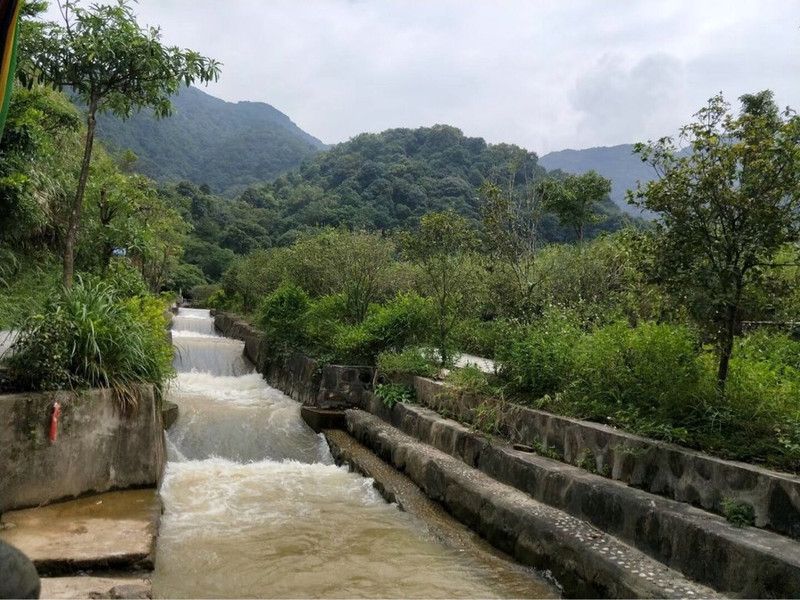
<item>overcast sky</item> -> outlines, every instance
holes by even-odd
[[[228,101],[265,101],[285,113],[303,129],[327,143],[338,143],[366,131],[448,124],[493,143],[512,142],[542,154],[555,150],[637,142],[674,134],[711,96],[720,91],[734,104],[740,94],[772,89],[779,105],[800,109],[800,0],[192,0],[139,0],[137,8],[141,24],[162,26],[163,42],[193,49],[224,63],[219,82],[200,89]]]

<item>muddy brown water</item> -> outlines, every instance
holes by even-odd
[[[179,374],[169,398],[179,406],[180,418],[167,435],[169,460],[161,490],[164,506],[157,548],[152,595],[162,598],[514,598],[555,597],[558,590],[522,567],[477,559],[475,550],[443,543],[423,520],[386,502],[375,489],[371,480],[334,464],[324,439],[305,425],[300,416],[300,404],[267,385],[241,357],[242,343],[214,336],[207,311],[179,312],[173,339],[180,357],[175,360]]]

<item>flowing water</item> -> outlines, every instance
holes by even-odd
[[[208,312],[180,309],[173,332],[178,376],[169,398],[179,406],[180,417],[168,434],[168,464],[161,490],[165,510],[161,523],[153,585],[154,597],[411,598],[538,597],[547,589],[544,585],[523,586],[504,580],[504,574],[471,562],[467,555],[439,544],[418,519],[385,502],[368,479],[334,465],[325,442],[302,422],[298,403],[267,385],[242,357],[243,343],[216,336]]]

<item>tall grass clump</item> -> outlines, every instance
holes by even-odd
[[[699,359],[696,339],[690,330],[682,326],[653,323],[642,323],[634,328],[621,321],[598,329],[585,337],[576,350],[573,380],[566,393],[575,404],[581,416],[645,434],[685,442],[688,428],[694,426],[698,419],[698,408],[704,404],[704,397],[710,392],[704,382],[702,365]]]
[[[796,472],[800,471],[800,350],[800,343],[783,334],[761,330],[737,340],[724,393],[704,406],[704,419],[706,426],[696,431],[698,444],[719,455],[740,460],[764,459],[771,465]],[[708,357],[708,378],[713,376],[714,366],[712,357]]]
[[[62,290],[48,300],[43,309],[22,322],[18,336],[5,363],[9,370],[10,378],[17,389],[37,391],[101,387],[113,389],[123,406],[135,405],[134,385],[146,383],[156,385],[159,390],[173,374],[171,363],[172,351],[165,334],[166,321],[163,302],[151,297],[120,298],[111,286],[103,282],[78,279],[70,290]]]
[[[496,354],[501,376],[517,391],[536,398],[561,391],[571,380],[575,362],[575,348],[584,334],[566,313],[552,308],[529,325],[510,334],[507,343],[498,347]]]

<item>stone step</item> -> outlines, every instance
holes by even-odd
[[[424,407],[400,404],[389,410],[375,398],[364,406],[418,440],[429,444],[491,477],[526,493],[532,498],[588,522],[691,578],[729,594],[751,597],[800,597],[800,543],[780,535],[755,528],[742,529],[733,526],[718,515],[599,476],[562,462],[515,449],[499,440],[490,440],[462,425]]]
[[[447,454],[407,435],[375,416],[363,411],[349,409],[346,413],[347,427],[353,437],[411,478],[428,496],[442,504],[450,513],[482,535],[485,539],[523,564],[542,570],[550,570],[569,595],[605,597],[700,598],[720,597],[714,590],[695,582],[595,527],[562,511],[538,502],[522,491],[499,482]]]
[[[152,591],[150,578],[139,576],[116,576],[110,577],[75,576],[71,577],[41,578],[41,598],[67,600],[91,598],[126,599],[151,599]]]
[[[152,570],[156,538],[161,511],[161,502],[156,489],[139,489],[104,493],[35,508],[3,513],[0,522],[0,538],[23,551],[35,565],[40,576],[62,575],[91,570]]]

